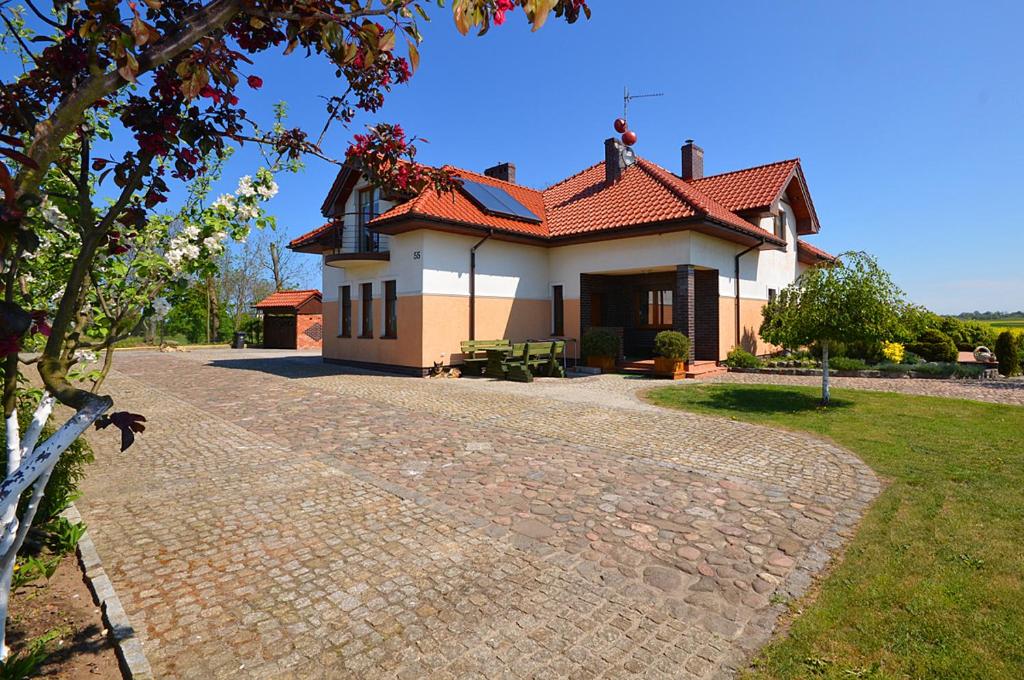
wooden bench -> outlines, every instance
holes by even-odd
[[[532,382],[534,375],[538,375],[550,377],[565,377],[564,369],[558,361],[558,357],[564,351],[565,341],[526,342],[521,345],[513,345],[512,351],[505,361],[505,376],[508,380],[523,382]]]
[[[471,374],[480,375],[488,361],[487,354],[487,350],[492,349],[508,350],[511,349],[511,343],[507,340],[476,340],[462,341],[460,344],[463,357],[462,361],[466,368],[467,374]]]

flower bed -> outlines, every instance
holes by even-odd
[[[884,369],[874,368],[855,370],[838,370],[830,368],[830,375],[840,377],[875,378],[959,379],[995,379],[999,377],[997,368],[972,368],[964,366],[937,364],[923,364],[912,366],[895,365],[887,365]],[[795,367],[730,368],[729,372],[803,376],[822,376],[821,368]]]

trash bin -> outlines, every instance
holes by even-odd
[[[245,345],[246,333],[244,332],[235,332],[233,337],[232,348],[235,349],[244,349]]]

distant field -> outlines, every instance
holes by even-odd
[[[1010,329],[1013,330],[1024,330],[1024,318],[1017,317],[1017,318],[986,321],[981,321],[979,322],[990,326],[995,329],[1004,330]]]

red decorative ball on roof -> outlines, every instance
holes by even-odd
[[[622,134],[621,140],[626,146],[630,146],[634,145],[637,141],[637,134],[633,131],[628,131]]]
[[[624,133],[628,130],[628,126],[627,121],[623,118],[619,118],[614,121],[614,128],[616,132],[620,133]]]

